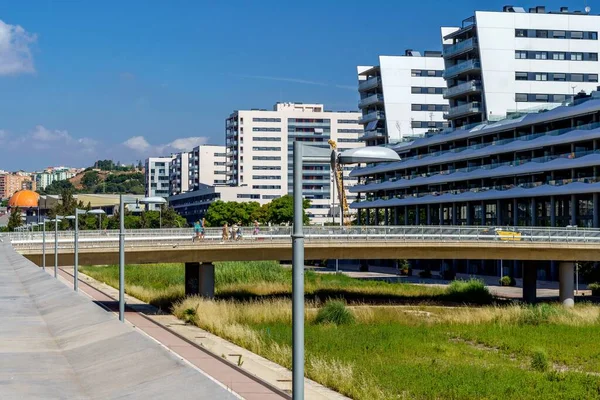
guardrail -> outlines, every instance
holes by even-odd
[[[509,227],[469,226],[354,226],[350,227],[328,226],[306,226],[304,230],[307,242],[394,241],[480,242],[497,241],[509,243],[524,242],[584,243],[600,243],[600,229],[577,228]],[[191,245],[194,234],[192,229],[157,229],[153,230],[126,230],[125,241],[127,247],[149,247],[182,246]],[[290,243],[291,227],[287,226],[279,227],[263,228],[255,235],[252,227],[243,227],[241,238],[237,241],[229,240],[223,241],[221,228],[206,228],[204,239],[197,240],[195,245],[207,245],[242,242],[249,245],[264,245],[268,242]],[[114,230],[110,231],[80,231],[79,240],[79,248],[118,248],[119,231]],[[9,240],[16,249],[36,250],[42,248],[42,234],[38,232],[4,234],[4,238]],[[69,249],[74,247],[73,231],[58,233],[59,249]],[[54,245],[54,232],[46,233],[46,246],[51,249]]]

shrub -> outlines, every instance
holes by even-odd
[[[319,310],[315,319],[315,323],[320,324],[324,324],[329,323],[333,324],[340,325],[350,324],[354,322],[355,318],[351,311],[347,308],[345,302],[338,300],[330,300],[321,308]]]
[[[523,324],[530,325],[539,325],[544,323],[548,323],[551,317],[560,315],[560,314],[565,312],[564,309],[565,308],[553,306],[549,304],[543,304],[535,305],[531,305],[525,308],[522,314],[519,322]]]
[[[504,276],[499,280],[499,284],[502,286],[515,286],[516,284],[516,280],[511,276]]]
[[[541,372],[546,372],[549,368],[549,363],[547,353],[542,349],[535,349],[533,352],[531,362],[531,368],[536,371]]]
[[[197,314],[197,310],[194,308],[188,308],[183,311],[183,320],[188,323],[194,323],[194,321],[196,318]]]
[[[458,302],[462,302],[482,304],[492,303],[493,297],[485,285],[483,281],[476,279],[471,279],[467,281],[456,280],[451,282],[448,287],[446,293],[450,300]]]
[[[592,295],[595,296],[600,296],[600,283],[596,282],[595,283],[591,283],[588,285],[588,289],[592,291]]]
[[[419,272],[419,276],[422,278],[430,278],[432,277],[431,270],[427,269]]]

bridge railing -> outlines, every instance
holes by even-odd
[[[349,227],[329,226],[305,226],[305,241],[329,242],[356,241],[454,241],[462,242],[483,241],[516,242],[600,243],[600,229],[571,228],[522,227],[451,226],[353,226]],[[292,228],[288,226],[261,227],[256,235],[251,227],[242,227],[242,235],[239,241],[223,241],[221,228],[206,228],[203,240],[192,242],[194,234],[193,229],[149,229],[127,230],[125,234],[126,247],[137,247],[209,245],[223,243],[251,243],[263,241],[274,241],[289,243]],[[119,233],[116,229],[107,231],[80,231],[79,238],[80,248],[109,248],[118,246]],[[3,235],[17,248],[34,250],[42,247],[42,232],[20,232]],[[73,231],[60,231],[57,236],[60,249],[68,249],[74,246],[74,238]],[[46,232],[46,244],[48,248],[53,247],[54,241],[54,232]]]

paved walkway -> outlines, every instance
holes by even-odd
[[[160,345],[127,324],[123,324],[82,295],[74,292],[12,250],[8,244],[0,242],[0,377],[0,399],[7,399],[200,399],[236,399],[236,395],[197,369],[179,359]]]

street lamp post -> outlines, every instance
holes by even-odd
[[[293,218],[292,247],[293,252],[292,257],[292,315],[293,334],[292,343],[292,395],[294,400],[304,400],[304,245],[303,222],[302,169],[303,161],[333,165],[342,164],[372,163],[400,161],[400,158],[396,152],[391,149],[383,147],[367,147],[348,150],[340,154],[333,150],[303,145],[300,141],[295,141],[293,146],[293,206],[294,214]]]
[[[50,220],[55,223],[54,236],[54,277],[57,278],[58,258],[58,235],[57,237],[58,229],[58,223],[62,221],[63,216],[56,215],[54,219]]]
[[[87,212],[76,208],[74,215],[65,217],[65,218],[70,220],[74,220],[75,227],[74,234],[74,275],[73,273],[74,279],[74,291],[78,291],[78,237],[79,233],[78,224],[78,216]]]
[[[38,223],[38,225],[42,225],[42,233],[43,231],[42,240],[42,267],[45,272],[46,264],[46,224],[49,220],[44,217],[42,220],[42,222]]]
[[[99,219],[99,230],[103,229],[102,228],[101,219],[102,219],[102,215],[105,214],[105,211],[101,209],[94,209],[89,211],[88,210],[87,214],[96,215],[98,215]]]
[[[125,243],[125,231],[124,224],[125,204],[157,204],[161,205],[167,203],[166,199],[159,197],[147,197],[140,199],[128,199],[120,195],[119,220],[120,220],[119,229],[119,320],[124,323],[125,301],[124,293],[125,289],[125,252],[124,247]]]

